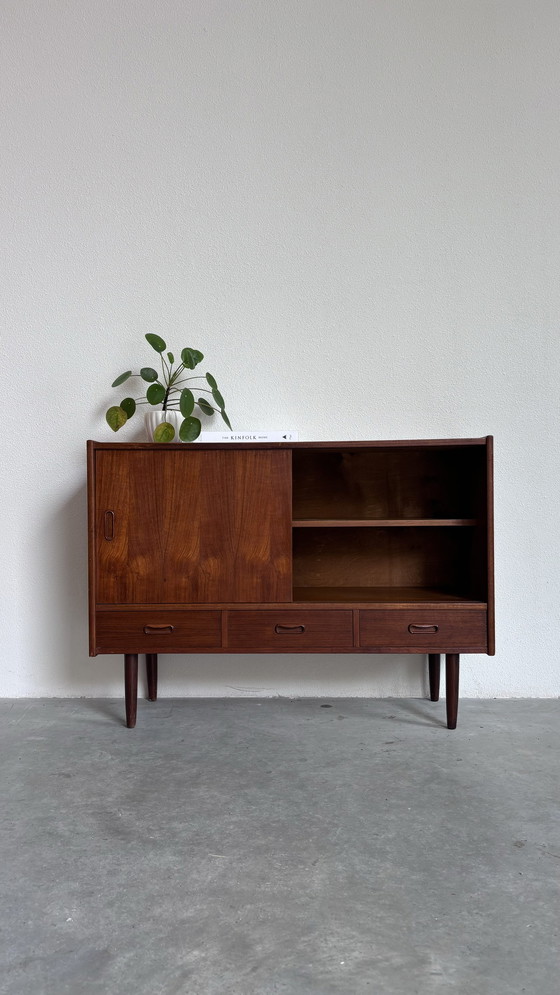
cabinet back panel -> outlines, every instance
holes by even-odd
[[[281,602],[291,600],[290,524],[291,480],[290,452],[284,451],[167,451],[163,448],[143,451],[101,451],[96,454],[96,488],[97,604],[249,602]]]

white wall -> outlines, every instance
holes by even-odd
[[[188,344],[201,349],[222,386],[235,429],[293,427],[303,439],[417,438],[496,435],[497,656],[464,656],[462,692],[467,695],[553,696],[560,692],[558,657],[559,605],[558,457],[560,154],[558,105],[560,4],[552,0],[160,0],[4,0],[0,16],[2,332],[4,431],[2,435],[2,695],[120,695],[121,658],[87,656],[85,439],[113,439],[102,413],[118,394],[108,387],[119,371],[151,361],[144,333],[156,330],[177,350]],[[164,659],[161,694],[419,694],[423,688],[421,657],[212,657]],[[131,425],[119,438],[139,437]]]

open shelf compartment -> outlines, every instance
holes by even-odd
[[[487,601],[486,561],[483,530],[479,528],[404,527],[403,528],[297,528],[293,530],[293,584],[295,601],[418,602],[468,602],[481,604]]]
[[[449,521],[459,524],[470,524],[481,521],[485,514],[485,449],[480,445],[419,448],[412,445],[396,448],[315,450],[294,450],[292,466],[293,482],[293,521],[298,527],[323,522],[340,527],[345,520],[358,523],[391,524],[398,520],[420,524],[428,520]]]

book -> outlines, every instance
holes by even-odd
[[[271,431],[223,432],[202,431],[196,441],[207,443],[240,443],[245,442],[249,443],[268,442],[291,442],[298,441],[298,433],[293,431]]]

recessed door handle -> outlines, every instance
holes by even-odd
[[[114,540],[114,526],[115,516],[113,511],[107,510],[104,514],[104,536],[105,540],[110,541]]]
[[[292,625],[276,624],[275,627],[275,632],[278,634],[301,634],[305,632],[305,625]]]
[[[438,624],[421,624],[411,623],[408,627],[409,633],[414,634],[433,633],[437,633],[439,628]]]
[[[155,624],[144,626],[143,630],[146,635],[155,634],[172,633],[174,630],[174,626],[169,624],[165,625],[166,624]]]

